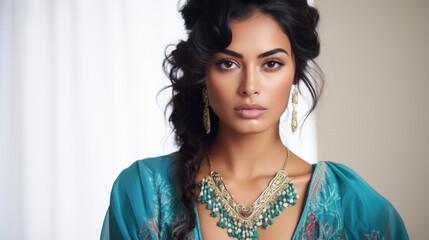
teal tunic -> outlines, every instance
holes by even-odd
[[[369,239],[373,240],[384,239],[409,239],[405,226],[400,216],[392,205],[372,188],[351,169],[339,163],[327,162],[320,162],[313,165],[314,169],[309,186],[303,212],[293,235],[292,239]],[[111,193],[110,204],[105,217],[100,239],[171,239],[173,231],[179,229],[183,224],[184,211],[179,201],[179,190],[175,176],[176,171],[172,163],[175,155],[167,155],[154,158],[139,160],[126,169],[122,171],[114,183]],[[202,240],[196,205],[194,205],[194,210],[197,215],[197,225],[189,235],[187,239]]]

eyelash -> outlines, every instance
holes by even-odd
[[[237,67],[239,67],[238,63],[235,61],[231,59],[222,59],[216,63],[216,66],[220,69],[224,71],[229,71],[235,69],[233,68],[228,68],[222,67],[222,65],[228,62],[230,62]],[[269,63],[273,63],[278,65],[279,66],[273,68],[263,67],[269,71],[275,71],[285,65],[283,62],[277,59],[271,59],[267,61],[261,66],[264,66]]]
[[[220,67],[224,64],[228,62],[230,62],[238,67],[238,63],[235,61],[231,59],[223,59],[219,61],[216,64],[216,66],[222,70],[227,71],[233,70],[229,68]]]
[[[279,68],[280,68],[285,65],[283,62],[277,59],[271,59],[267,61],[261,66],[265,66],[266,64],[271,62],[278,65],[277,67],[271,68],[265,68],[270,71],[274,71],[278,69]]]

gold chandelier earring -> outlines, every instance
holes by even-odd
[[[297,113],[296,107],[298,103],[298,91],[296,85],[295,88],[293,92],[292,99],[292,106],[293,108],[292,113],[291,128],[293,133],[295,132],[298,126]]]
[[[210,118],[209,107],[209,102],[207,89],[205,86],[202,90],[202,92],[204,103],[203,117],[203,121],[206,132],[206,134],[210,134],[211,128]]]

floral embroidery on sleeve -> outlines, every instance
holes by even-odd
[[[300,229],[300,233],[298,239],[305,239],[309,240],[318,239],[345,239],[345,235],[341,216],[340,197],[338,194],[336,185],[326,185],[326,180],[329,175],[326,168],[326,164],[322,162],[318,170],[315,174],[313,183],[310,189],[307,212],[305,213],[307,217],[304,226]]]
[[[365,234],[365,240],[381,240],[385,238],[380,237],[380,235],[378,231],[372,230],[374,231],[370,234]]]
[[[159,239],[158,236],[159,231],[156,224],[154,219],[148,219],[147,221],[147,225],[145,224],[144,223],[140,230],[139,239],[147,240],[154,239],[152,240],[157,240]],[[149,228],[146,226],[149,225]]]
[[[308,239],[318,239],[319,237],[319,231],[320,225],[318,220],[314,214],[310,212],[307,217],[307,222],[305,223],[304,234],[307,240]]]
[[[182,208],[177,205],[177,189],[160,174],[151,172],[152,173],[148,179],[152,187],[152,191],[157,194],[153,194],[152,199],[154,203],[153,207],[154,215],[154,219],[147,219],[147,224],[150,229],[146,228],[146,224],[143,225],[142,230],[147,231],[151,231],[152,234],[149,233],[148,236],[156,236],[155,240],[156,239],[165,240],[170,239],[174,232],[180,230],[184,223],[184,213]],[[191,232],[187,237],[188,240],[192,240],[194,238]]]

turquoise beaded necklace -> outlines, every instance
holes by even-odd
[[[201,189],[198,199],[201,203],[206,204],[208,209],[211,210],[211,216],[216,217],[220,216],[220,220],[217,224],[219,227],[226,228],[229,236],[239,239],[250,239],[255,240],[259,237],[257,226],[262,226],[266,228],[273,224],[272,219],[280,215],[281,211],[294,205],[299,197],[296,192],[291,178],[289,178],[285,169],[290,153],[287,147],[287,156],[283,168],[279,170],[274,178],[270,181],[269,185],[262,193],[255,202],[249,205],[243,205],[236,202],[231,194],[227,189],[219,173],[215,172],[212,167],[210,153],[206,152],[210,167],[210,174],[201,181],[198,185]]]

